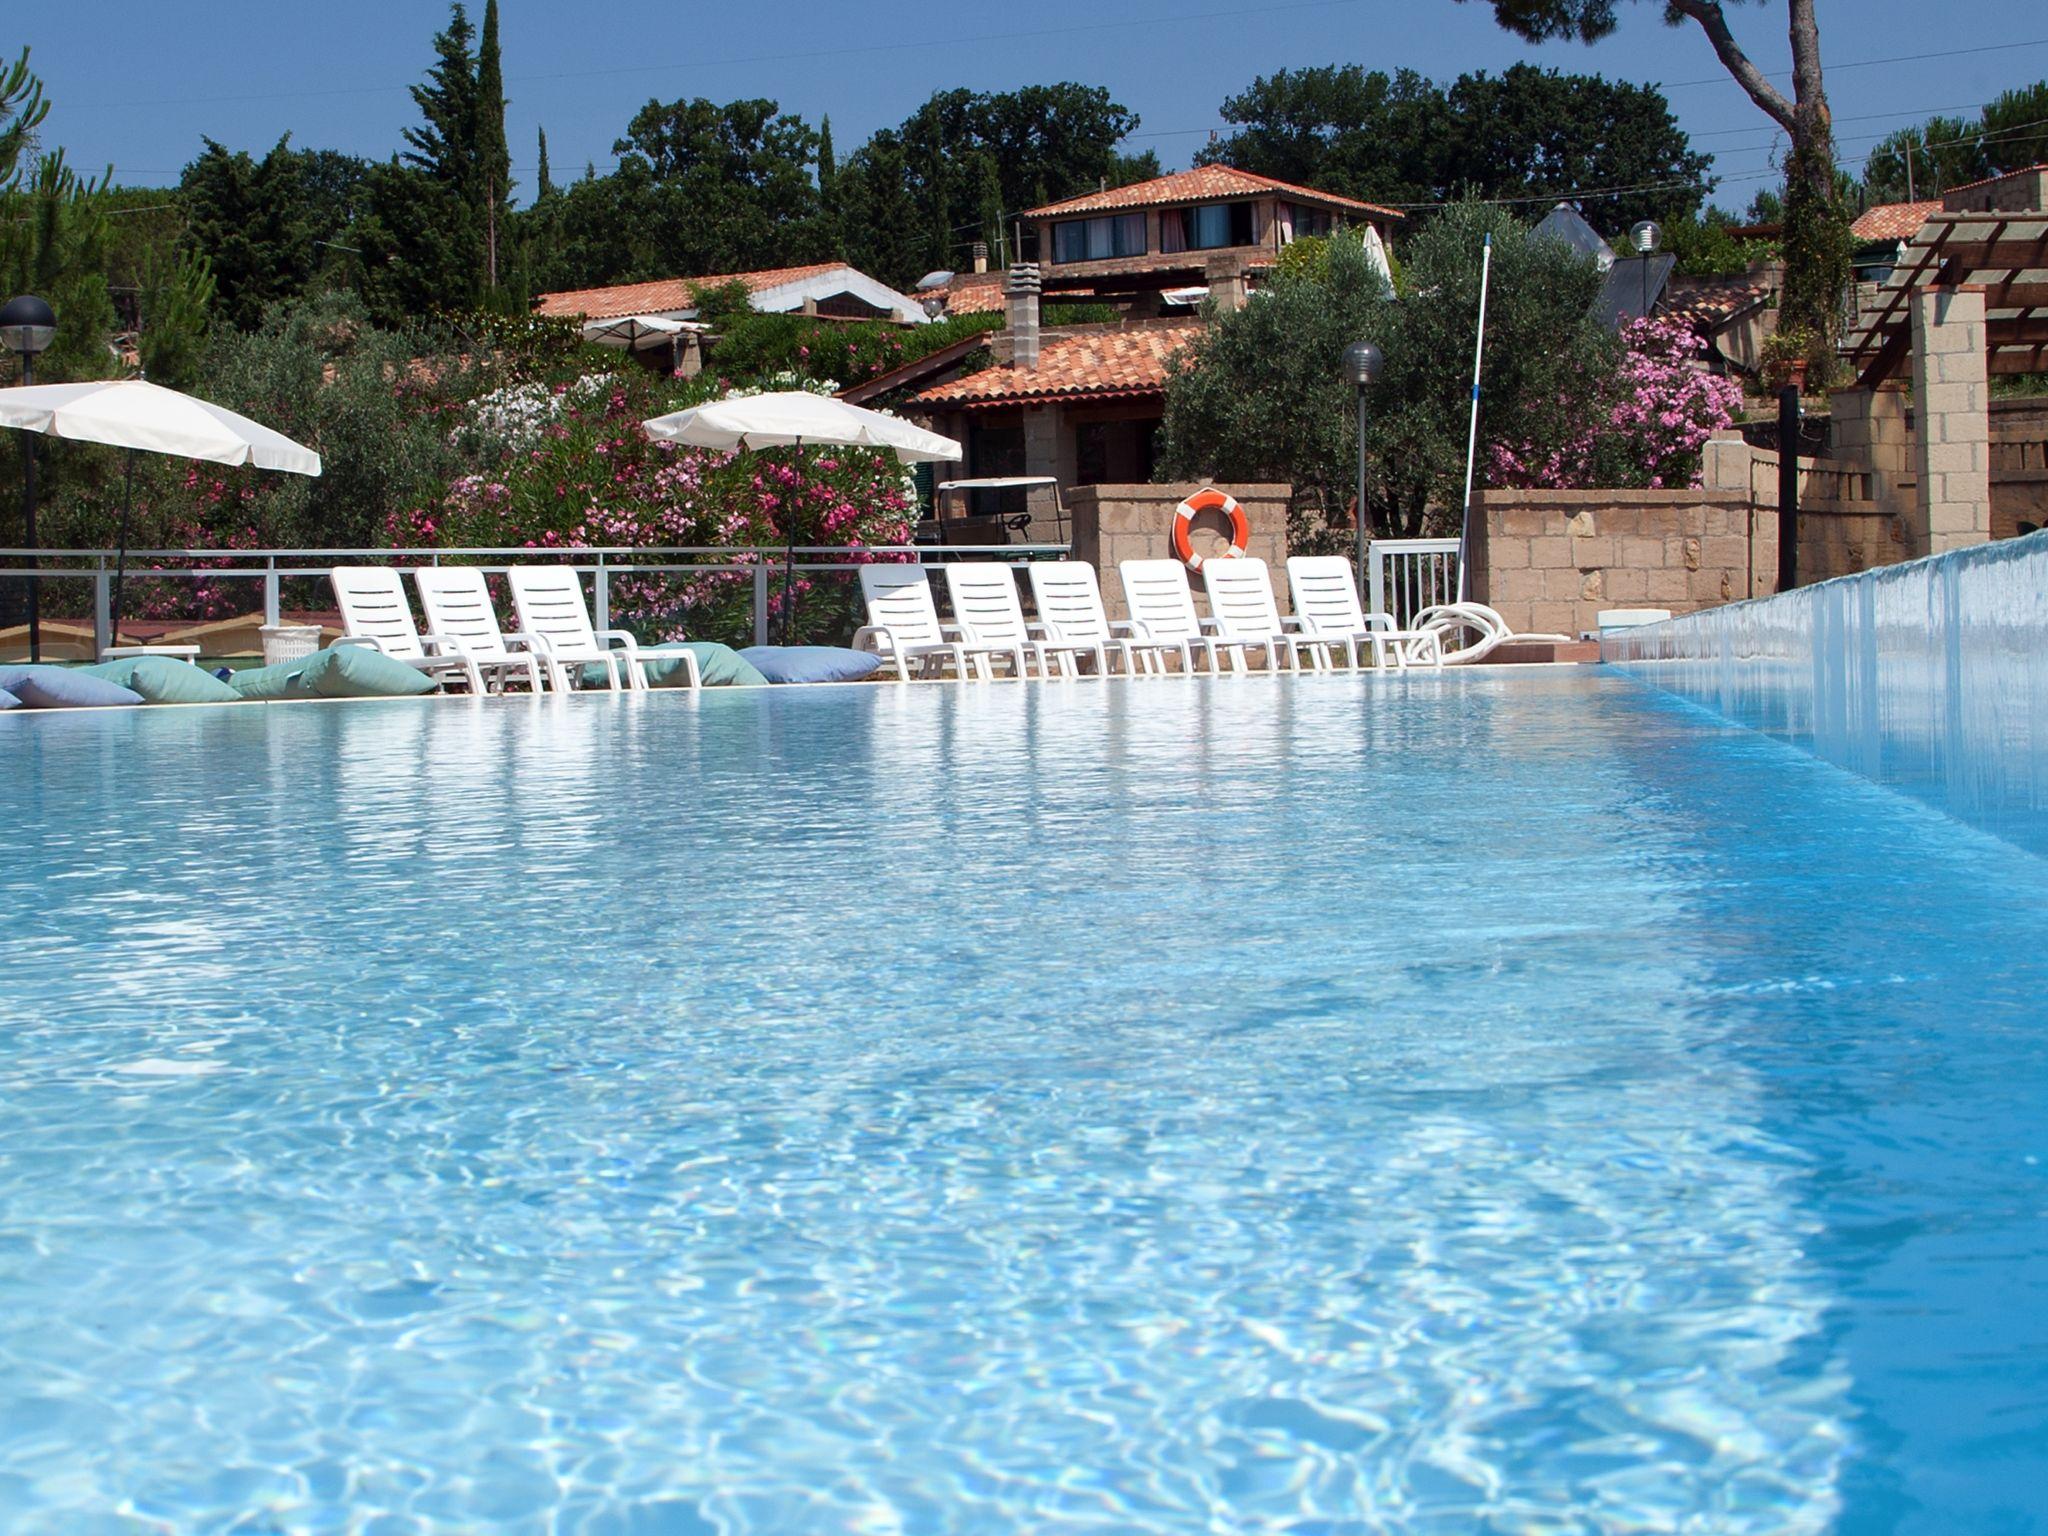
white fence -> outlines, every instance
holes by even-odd
[[[1374,539],[1367,548],[1368,606],[1371,611],[1390,613],[1403,628],[1416,613],[1429,607],[1459,600],[1459,539]]]
[[[324,578],[338,565],[387,565],[408,569],[454,562],[497,574],[516,564],[566,564],[589,578],[597,628],[611,627],[611,580],[635,576],[736,574],[750,577],[754,643],[768,643],[772,595],[792,567],[787,551],[760,546],[549,548],[520,547],[128,550],[125,579],[130,583],[246,581],[259,586],[264,624],[279,623],[282,581],[295,578]],[[1064,544],[994,545],[797,546],[792,568],[796,577],[835,572],[848,575],[877,560],[947,563],[962,560],[994,560],[1017,567],[1035,560],[1068,558],[1070,546]],[[112,550],[0,549],[0,584],[90,582],[95,651],[104,652],[111,642],[112,592],[117,557]],[[41,605],[44,618],[52,618],[47,601]]]

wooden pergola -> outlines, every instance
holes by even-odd
[[[1989,374],[2048,372],[2048,212],[2006,212],[1938,213],[1929,217],[1904,248],[1899,262],[1878,291],[1847,328],[1840,349],[1858,370],[1858,387],[1872,388],[1894,376],[1912,354],[1911,295],[1922,288],[1976,286],[1984,289]]]

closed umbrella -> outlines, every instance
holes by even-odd
[[[320,455],[275,431],[215,404],[140,379],[0,389],[0,425],[72,440],[97,442],[128,449],[111,620],[112,634],[118,636],[135,452],[140,450],[229,465],[244,465],[312,476],[321,474]]]
[[[958,461],[964,456],[959,442],[925,430],[899,418],[848,404],[832,397],[794,390],[729,399],[693,407],[646,421],[643,429],[654,439],[719,449],[822,446],[875,448],[893,451],[902,462]],[[794,520],[784,518],[787,538],[786,583],[789,599],[784,608],[783,635],[787,640],[794,601]]]

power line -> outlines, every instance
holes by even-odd
[[[1904,63],[1920,63],[1928,60],[1964,56],[1989,52],[2006,52],[2026,48],[2048,46],[2048,38],[2043,38],[1892,57],[1824,64],[1824,74],[1831,75],[1850,70]],[[1740,84],[1732,76],[1724,73],[1716,76],[1677,82],[1654,82],[1659,90],[1670,90],[1717,84]],[[1786,79],[1791,77],[1792,70],[1763,71],[1768,79]]]

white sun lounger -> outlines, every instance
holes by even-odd
[[[1182,562],[1171,559],[1121,560],[1118,568],[1129,616],[1132,645],[1151,649],[1157,658],[1177,652],[1184,673],[1193,673],[1197,656],[1204,660],[1212,673],[1218,670],[1218,649],[1232,649],[1236,643],[1223,641],[1204,633]],[[1236,659],[1242,669],[1241,652]]]
[[[1219,642],[1237,646],[1232,663],[1241,668],[1248,651],[1262,652],[1269,670],[1298,670],[1304,652],[1312,670],[1327,670],[1329,665],[1321,644],[1297,630],[1287,630],[1280,616],[1265,560],[1254,557],[1209,560],[1202,569],[1211,607],[1210,623]]]
[[[540,640],[553,688],[567,692],[579,678],[584,665],[597,664],[605,668],[608,687],[617,692],[622,678],[627,689],[641,692],[649,687],[638,643],[628,631],[593,629],[579,574],[570,567],[520,566],[507,571],[521,631]],[[694,654],[683,650],[686,686],[693,689],[701,686],[701,673]]]
[[[1078,656],[1095,655],[1098,674],[1106,675],[1117,664],[1126,674],[1135,675],[1139,668],[1164,670],[1158,653],[1178,651],[1179,647],[1169,642],[1148,643],[1134,640],[1130,623],[1113,625],[1107,618],[1094,567],[1081,561],[1032,562],[1027,569],[1038,617],[1034,628],[1047,653],[1056,658],[1063,675],[1073,675]]]
[[[332,568],[328,575],[340,606],[345,634],[338,644],[356,644],[401,660],[438,681],[462,680],[473,695],[485,692],[482,665],[452,637],[430,632],[422,635],[415,622],[398,571],[389,567]]]
[[[1478,662],[1501,646],[1509,643],[1571,644],[1571,636],[1549,633],[1515,633],[1499,612],[1484,604],[1465,601],[1434,606],[1418,612],[1410,622],[1413,629],[1430,631],[1436,635],[1442,662],[1449,664]],[[1450,640],[1470,630],[1477,638],[1463,645],[1451,646]]]
[[[895,563],[861,566],[860,580],[868,621],[852,638],[853,648],[869,650],[895,666],[901,681],[909,681],[909,663],[916,662],[924,673],[950,662],[956,681],[968,680],[970,657],[978,677],[989,677],[984,653],[967,643],[957,626],[941,626],[925,566]]]
[[[517,675],[536,694],[542,690],[542,645],[529,635],[502,632],[482,571],[474,567],[433,567],[416,569],[413,575],[429,630],[460,645],[464,654],[486,669],[496,671],[501,689]]]
[[[1033,635],[1025,619],[1015,576],[1009,567],[995,562],[956,563],[943,567],[956,620],[970,654],[1009,657],[1015,676],[1024,677],[1027,659],[1035,664],[1041,677],[1050,675],[1048,654],[1057,651],[1065,669],[1070,668],[1075,650],[1095,651],[1093,644],[1079,646]]]
[[[1362,646],[1375,667],[1385,667],[1390,659],[1403,670],[1413,662],[1441,667],[1442,659],[1438,632],[1432,629],[1400,630],[1389,613],[1363,613],[1350,561],[1341,556],[1293,556],[1287,560],[1288,579],[1296,620],[1303,635],[1321,643],[1327,655],[1342,647],[1350,670],[1358,670]]]

